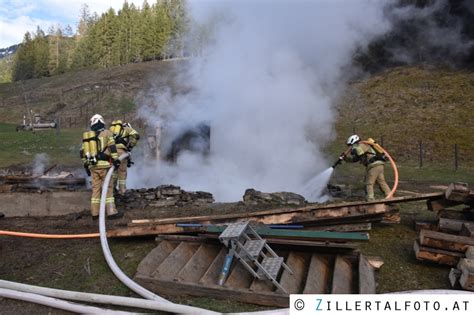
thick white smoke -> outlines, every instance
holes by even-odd
[[[245,189],[250,187],[267,192],[280,191],[302,192],[306,182],[328,166],[322,147],[335,135],[333,106],[344,87],[344,81],[350,69],[351,58],[356,48],[364,47],[372,38],[387,31],[389,27],[383,16],[383,4],[376,0],[344,1],[289,1],[267,1],[197,2],[192,4],[200,20],[218,11],[227,16],[219,26],[214,43],[201,58],[193,58],[181,84],[190,87],[191,92],[173,97],[163,88],[153,91],[157,107],[144,104],[140,113],[153,126],[158,120],[170,139],[187,127],[205,121],[211,125],[211,154],[205,158],[189,152],[180,155],[175,165],[161,162],[150,168],[138,167],[131,170],[130,179],[134,186],[141,187],[167,183],[176,184],[188,190],[203,190],[212,192],[219,201],[239,201]]]

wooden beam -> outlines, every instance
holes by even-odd
[[[419,237],[420,241],[420,245],[452,251],[464,253],[467,249],[468,246],[474,246],[474,238],[443,233],[434,231],[426,230],[421,230]]]
[[[199,244],[189,242],[181,242],[168,256],[158,267],[152,274],[153,278],[164,280],[173,280],[177,275],[180,271],[191,258],[194,254],[199,246]]]
[[[455,201],[463,203],[466,201],[470,193],[470,191],[467,183],[451,183],[448,187],[448,188],[445,192],[445,198],[448,200]]]
[[[243,289],[232,289],[215,285],[204,286],[193,283],[172,281],[167,281],[138,276],[133,279],[146,288],[154,292],[165,295],[176,295],[180,296],[187,295],[219,298],[227,301],[231,296],[233,301],[240,301],[246,303],[280,307],[288,307],[289,300],[288,295],[279,292],[255,292]]]
[[[450,207],[462,204],[462,202],[453,201],[445,199],[428,199],[427,202],[427,206],[428,210],[436,212],[438,212],[447,208]]]
[[[465,254],[466,258],[469,259],[474,259],[474,246],[469,246],[466,251]]]
[[[465,256],[461,253],[443,250],[424,246],[421,246],[418,241],[414,241],[414,249],[416,257],[418,260],[434,262],[439,264],[451,266],[457,266],[458,260]]]
[[[343,257],[338,255],[335,260],[334,270],[333,275],[331,293],[334,294],[349,294],[353,293],[352,288],[353,275],[352,264],[349,260]]]
[[[467,222],[464,222],[460,231],[460,235],[469,237],[474,238],[474,222],[470,222],[466,221]]]
[[[359,264],[358,268],[359,272],[359,294],[376,294],[376,288],[375,273],[374,269],[362,253],[359,258]]]
[[[459,283],[463,289],[471,291],[474,291],[474,259],[461,259],[457,267],[461,272],[462,273],[459,279]]]
[[[280,281],[281,286],[286,289],[289,294],[297,294],[301,292],[303,288],[305,281],[307,267],[309,264],[310,257],[307,253],[295,252],[291,251],[287,259],[286,263],[290,268],[294,274],[290,274],[287,270],[283,270]]]
[[[445,232],[449,232],[458,234],[461,230],[463,226],[463,224],[470,222],[465,220],[454,219],[440,218],[439,220],[438,227],[439,225],[439,230]],[[469,236],[471,235],[466,235]]]
[[[419,231],[423,229],[428,230],[437,230],[438,222],[439,221],[435,221],[431,220],[429,221],[416,221],[415,224],[415,231]]]

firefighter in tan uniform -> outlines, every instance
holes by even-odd
[[[339,157],[348,162],[359,162],[366,167],[366,174],[365,178],[366,190],[366,197],[367,201],[372,201],[375,199],[374,194],[374,185],[377,184],[386,197],[390,194],[390,189],[386,182],[384,175],[384,169],[385,159],[376,152],[370,144],[360,143],[360,139],[358,135],[353,135],[348,138],[346,145],[351,146],[350,154]]]
[[[99,215],[100,202],[102,187],[107,173],[111,167],[118,168],[120,164],[115,143],[112,132],[106,129],[104,120],[101,115],[97,114],[92,117],[90,122],[91,130],[83,134],[83,143],[81,153],[81,157],[83,161],[87,174],[92,177],[92,185],[91,212],[93,219],[97,219]],[[119,218],[124,215],[118,212],[115,206],[113,194],[113,181],[110,180],[106,198],[106,211],[109,219]]]
[[[125,153],[130,152],[136,145],[140,137],[139,133],[134,129],[132,127],[130,123],[123,123],[120,119],[112,122],[110,130],[113,134],[117,149],[118,155],[120,156]],[[116,188],[118,182],[118,192],[120,195],[124,195],[126,191],[127,170],[133,163],[130,158],[122,160],[117,172],[114,173],[114,182],[113,187]]]

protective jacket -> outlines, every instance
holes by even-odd
[[[369,169],[375,166],[380,165],[384,165],[384,161],[380,159],[377,155],[376,151],[368,144],[362,143],[357,143],[352,146],[351,153],[345,156],[344,160],[348,162],[359,162],[365,166]]]

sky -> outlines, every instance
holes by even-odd
[[[106,11],[110,6],[116,9],[122,8],[123,0],[34,0],[30,1],[24,0],[0,0],[0,48],[4,48],[21,42],[24,36],[27,31],[35,31],[38,25],[46,32],[51,25],[61,24],[64,27],[69,24],[75,32],[79,16],[80,8],[85,2],[89,7],[91,12],[96,12],[99,14]],[[142,6],[143,0],[128,0],[129,3],[133,3],[138,6]]]

